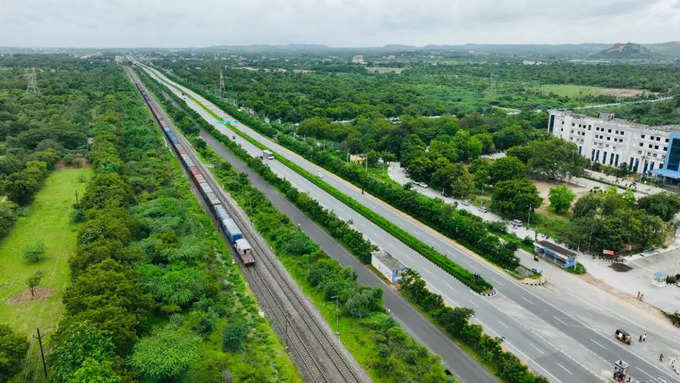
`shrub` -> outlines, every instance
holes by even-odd
[[[246,336],[246,329],[244,324],[239,321],[235,322],[230,322],[224,327],[222,335],[222,347],[224,351],[235,352],[239,351]]]
[[[29,246],[23,251],[22,256],[27,262],[32,263],[36,263],[40,261],[44,258],[45,250],[45,246],[43,242],[38,242]]]

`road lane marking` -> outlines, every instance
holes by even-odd
[[[558,316],[553,316],[554,319],[559,322],[565,326],[568,326],[568,324],[562,320],[557,317]]]
[[[533,304],[535,303],[522,295],[521,298],[530,304],[534,305]]]
[[[573,375],[573,373],[568,369],[560,363],[558,362],[555,363],[564,370],[571,375]]]
[[[638,370],[643,373],[647,376],[652,379],[656,379],[655,378],[644,370],[639,368],[636,370]]]
[[[508,325],[502,321],[497,322],[504,327],[507,328],[509,328],[509,325]]]
[[[543,354],[544,352],[543,350],[534,344],[532,343],[530,343],[528,344],[540,353]]]
[[[603,349],[607,350],[607,347],[604,346],[598,342],[593,339],[591,339],[589,340]]]

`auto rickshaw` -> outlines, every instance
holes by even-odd
[[[616,339],[620,341],[629,345],[631,344],[632,339],[629,333],[628,334],[625,330],[619,329],[617,329],[614,334]]]

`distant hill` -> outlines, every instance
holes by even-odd
[[[598,53],[593,56],[595,57],[602,58],[619,59],[649,58],[652,54],[649,48],[639,44],[629,42],[627,43],[617,43],[610,47],[602,50]]]

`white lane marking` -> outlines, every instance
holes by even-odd
[[[535,303],[522,295],[521,298],[530,304],[534,305],[533,304]]]
[[[573,373],[568,369],[560,363],[558,362],[555,363],[564,370],[571,375],[573,375]]]
[[[505,323],[502,321],[497,322],[504,327],[507,328],[509,328],[509,326]]]
[[[543,350],[534,344],[533,343],[529,343],[529,345],[540,353],[543,354],[544,352]]]
[[[568,324],[562,320],[557,317],[558,316],[553,316],[554,319],[559,322],[565,326],[568,326]]]
[[[607,350],[607,347],[604,346],[598,342],[593,339],[591,339],[589,340],[603,349]]]
[[[652,379],[656,379],[654,377],[645,371],[645,370],[637,368],[639,369],[636,369],[643,373],[647,376]]]

